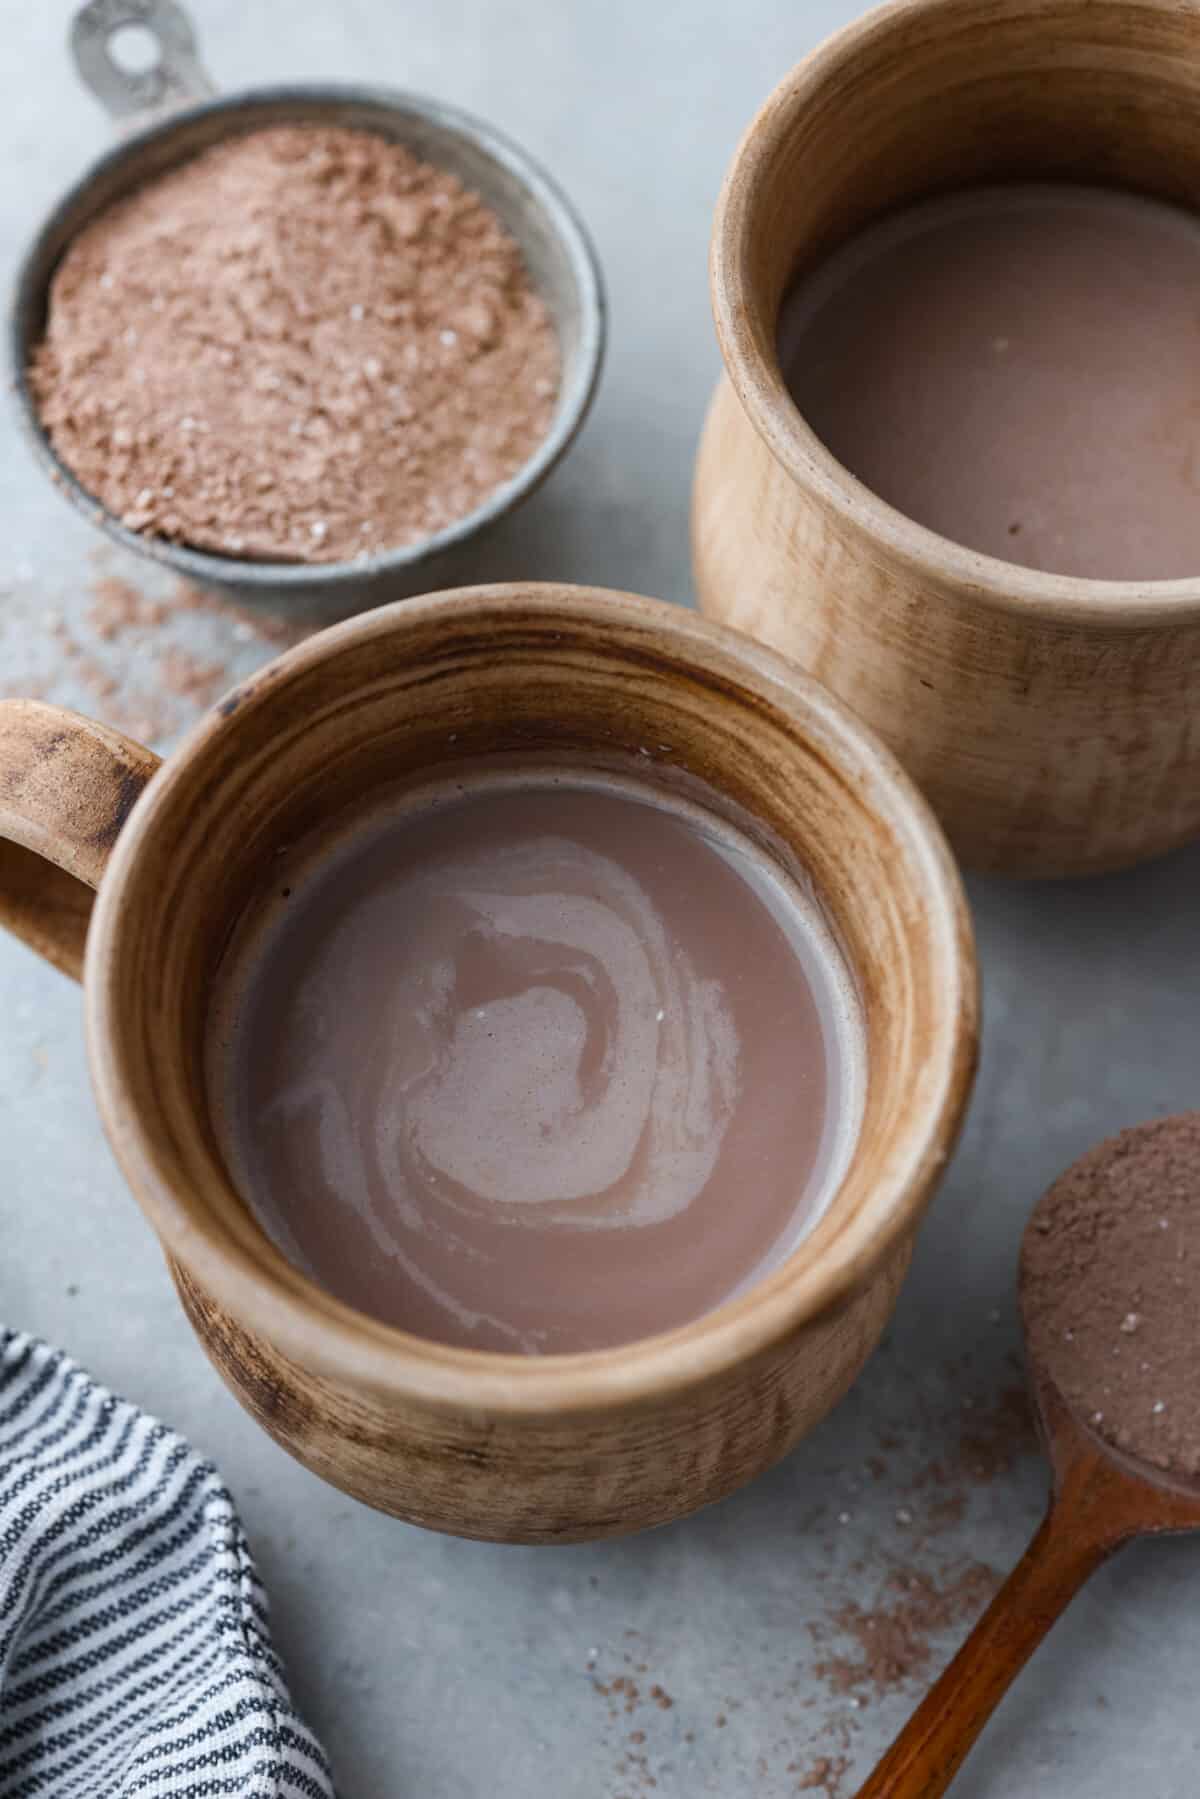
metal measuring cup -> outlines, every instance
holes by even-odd
[[[75,16],[69,37],[77,72],[123,130],[122,140],[99,159],[61,199],[37,234],[19,267],[9,329],[11,380],[26,438],[51,479],[86,517],[124,547],[199,583],[230,589],[248,598],[335,603],[341,611],[358,609],[435,582],[432,571],[455,550],[516,507],[537,488],[568,449],[586,416],[598,380],[605,338],[605,304],[598,262],[583,225],[558,186],[518,147],[482,121],[437,101],[386,88],[333,84],[258,87],[219,98],[201,62],[191,22],[178,0],[90,0]],[[518,243],[557,332],[563,369],[557,406],[549,433],[521,469],[472,512],[424,540],[357,560],[315,565],[238,559],[136,533],[87,492],[54,450],[43,427],[27,380],[31,353],[45,330],[50,278],[69,243],[97,215],[153,178],[231,136],[289,121],[363,128],[401,143],[420,159],[453,173],[497,215]],[[149,68],[130,73],[114,60],[111,47],[115,34],[129,25],[144,28],[156,39],[159,60]]]

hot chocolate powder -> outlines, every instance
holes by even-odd
[[[112,207],[74,240],[52,280],[47,332],[30,368],[33,389],[53,445],[84,486],[132,529],[235,556],[307,562],[349,559],[420,540],[468,513],[521,468],[548,431],[559,385],[559,353],[554,329],[513,240],[492,213],[457,181],[376,134],[291,124],[262,130],[214,148]]]
[[[1104,1142],[1069,1168],[1039,1203],[1025,1237],[1022,1255],[1023,1297],[1032,1356],[1046,1367],[1068,1403],[1098,1434],[1139,1460],[1168,1471],[1200,1476],[1200,1112],[1151,1122]]]

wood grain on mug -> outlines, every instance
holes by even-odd
[[[210,712],[157,774],[106,858],[96,847],[86,873],[101,879],[88,945],[86,1006],[92,1071],[103,1121],[127,1180],[162,1241],[187,1313],[217,1369],[254,1417],[306,1466],[367,1503],[428,1527],[501,1541],[550,1542],[619,1534],[670,1521],[726,1494],[776,1461],[825,1415],[854,1380],[891,1315],[923,1214],[955,1141],[974,1075],[977,1040],[976,974],[970,924],[955,867],[928,808],[887,751],[825,690],[775,655],[676,606],[587,588],[518,583],[408,600],[337,626],[293,648]],[[239,914],[290,843],[384,789],[519,748],[551,759],[630,767],[666,791],[702,781],[714,809],[732,808],[766,853],[809,871],[856,977],[863,1005],[868,1073],[864,1120],[850,1167],[818,1225],[783,1264],[740,1296],[680,1328],[607,1351],[542,1357],[493,1354],[427,1342],[344,1306],[294,1268],[263,1232],[229,1179],[211,1123],[201,1057],[214,974]],[[73,761],[86,786],[95,728],[43,706],[32,718],[16,703],[0,706],[0,770],[21,768],[48,719],[71,736]],[[69,861],[82,828],[64,792],[0,812],[0,831],[26,840],[40,816],[44,854]],[[109,733],[86,817],[100,825],[122,807],[125,778],[154,759]],[[0,919],[37,899],[0,857]],[[59,965],[78,964],[73,934]]]
[[[780,84],[751,124],[734,159],[716,213],[712,257],[713,305],[725,366],[697,455],[692,544],[702,609],[786,652],[848,702],[889,744],[929,797],[954,846],[971,866],[1027,876],[1083,874],[1134,864],[1200,834],[1200,743],[1193,690],[1200,671],[1200,579],[1110,583],[1040,573],[964,549],[903,517],[856,481],[821,444],[788,396],[774,342],[780,303],[793,278],[874,218],[904,203],[975,183],[1043,179],[1114,184],[1195,208],[1200,198],[1200,9],[1163,0],[915,0],[876,11],[830,40]]]

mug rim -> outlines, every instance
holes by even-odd
[[[586,586],[521,582],[453,590],[391,603],[317,633],[258,670],[247,685],[272,687],[281,675],[325,660],[341,648],[468,613],[480,623],[508,612],[603,630],[619,620],[669,632],[682,661],[703,674],[738,677],[800,730],[835,748],[842,773],[864,786],[905,853],[903,885],[918,893],[927,927],[936,1008],[925,1060],[931,1074],[921,1102],[905,1109],[870,1197],[821,1242],[847,1184],[844,1176],[818,1225],[782,1264],[736,1297],[674,1329],[604,1350],[536,1357],[454,1347],[410,1334],[339,1302],[285,1259],[226,1180],[250,1227],[236,1238],[163,1162],[126,1095],[118,1046],[128,1015],[112,977],[129,892],[150,865],[141,856],[182,777],[191,777],[240,705],[238,689],[210,709],[156,772],[122,830],[97,897],[87,948],[84,985],[89,1067],[101,1119],[123,1174],[168,1254],[220,1305],[308,1371],[435,1409],[476,1409],[511,1415],[586,1413],[652,1402],[727,1374],[854,1296],[916,1226],[958,1135],[975,1072],[978,1029],[978,980],[971,920],[956,863],[928,804],[888,750],[849,708],[781,655],[675,604]]]
[[[1148,581],[1106,580],[1047,573],[975,551],[908,517],[861,482],[825,446],[786,389],[775,345],[775,319],[765,328],[750,272],[755,231],[755,197],[761,180],[815,98],[828,86],[838,89],[864,51],[917,19],[959,15],[962,0],[887,0],[820,43],[777,84],[744,130],[724,179],[715,210],[709,257],[711,304],[726,373],[751,424],[786,474],[852,530],[880,541],[889,555],[918,575],[994,607],[1103,628],[1176,624],[1200,611],[1200,576]],[[1148,11],[1178,11],[1168,0],[1142,0]],[[1075,0],[1081,17],[1085,17],[1089,0]]]

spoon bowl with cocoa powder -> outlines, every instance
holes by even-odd
[[[593,398],[604,347],[604,299],[594,251],[568,200],[526,154],[482,122],[432,100],[377,88],[293,85],[211,99],[188,22],[175,1],[92,3],[77,14],[72,42],[81,76],[114,114],[136,116],[133,129],[64,196],[35,238],[19,272],[9,335],[13,383],[31,447],[60,490],[111,538],[197,582],[274,599],[331,596],[347,611],[435,581],[436,565],[531,495],[571,445]],[[159,67],[133,76],[114,63],[107,44],[133,12],[158,37]]]
[[[1048,1511],[1025,1555],[966,1642],[860,1791],[859,1799],[935,1799],[945,1792],[1002,1696],[1067,1604],[1110,1554],[1137,1536],[1200,1530],[1200,1111],[1151,1122],[1104,1142],[1073,1164],[1045,1194],[1032,1214],[1021,1249],[1020,1294],[1031,1386],[1054,1481]]]

